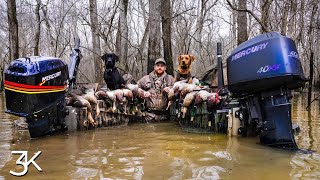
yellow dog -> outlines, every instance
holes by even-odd
[[[190,83],[191,85],[192,81],[191,71],[192,67],[191,64],[196,60],[195,56],[188,54],[184,55],[180,55],[178,58],[179,63],[178,68],[178,72],[175,78],[175,82],[182,80],[187,80],[187,83]]]

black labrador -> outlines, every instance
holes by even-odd
[[[118,70],[115,66],[116,61],[119,59],[117,55],[113,53],[106,53],[101,57],[104,61],[105,62],[105,66],[104,79],[106,83],[108,88],[111,90],[119,89],[125,86],[125,81],[121,74],[120,74]]]

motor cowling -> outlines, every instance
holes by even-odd
[[[65,110],[62,106],[65,106],[65,92],[67,88],[68,68],[66,64],[61,60],[57,58],[50,57],[34,56],[35,57],[21,58],[17,59],[11,62],[10,66],[5,71],[4,76],[4,80],[6,103],[6,112],[12,114],[22,117],[26,117],[28,124],[31,137],[39,137],[56,130],[57,125],[63,126]]]
[[[236,96],[242,96],[245,94],[251,94],[283,86],[289,89],[294,89],[302,87],[306,80],[295,44],[293,40],[287,37],[283,36],[276,32],[270,32],[251,39],[243,43],[233,50],[231,54],[227,59],[228,89]]]

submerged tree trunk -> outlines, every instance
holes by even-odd
[[[98,33],[99,33],[98,26],[99,22],[98,24],[97,5],[96,0],[89,0],[90,4],[90,14],[91,26],[92,40],[93,50],[94,68],[95,78],[94,82],[102,83],[102,77],[103,73],[102,68],[102,61],[100,57],[101,57],[100,39]]]
[[[312,100],[312,92],[313,80],[314,70],[313,72],[314,60],[314,53],[312,50],[310,56],[310,61],[309,65],[310,71],[309,83],[308,90],[308,104],[310,104]]]
[[[314,59],[315,39],[312,37],[314,37],[315,21],[315,17],[317,10],[318,12],[318,7],[316,2],[315,2],[311,5],[313,5],[312,14],[311,12],[310,22],[307,34],[308,34],[310,54],[309,65],[309,69],[310,71],[309,76],[309,80],[308,97],[308,104],[310,104],[311,103],[312,91],[314,71]]]
[[[166,59],[167,67],[167,73],[173,75],[173,67],[172,52],[171,33],[171,5],[170,0],[162,0],[161,3],[161,10],[162,16],[161,14],[162,20],[162,34],[163,42],[164,56],[165,61]]]
[[[7,13],[8,17],[9,33],[10,52],[10,59],[15,59],[19,58],[19,47],[18,28],[18,24],[16,10],[16,1],[14,0],[7,0]]]
[[[160,0],[150,0],[149,3],[149,32],[148,51],[148,64],[147,71],[148,73],[152,71],[153,69],[155,60],[161,56],[160,49],[161,38],[160,33],[161,35],[160,26],[160,21],[161,23],[160,16],[160,4],[161,4]]]

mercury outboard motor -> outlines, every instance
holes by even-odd
[[[17,59],[11,62],[10,66],[5,71],[4,76],[4,80],[6,104],[6,112],[18,116],[27,118],[26,120],[31,138],[47,135],[57,131],[65,131],[67,127],[64,119],[67,114],[65,98],[66,93],[75,81],[75,77],[81,57],[79,47],[79,39],[76,43],[76,47],[71,55],[71,67],[69,67],[73,72],[71,73],[68,72],[68,67],[63,61],[57,58],[51,57],[36,56]]]
[[[244,136],[249,136],[260,135],[260,143],[272,146],[283,147],[291,149],[298,149],[297,145],[293,136],[291,114],[291,90],[302,87],[306,81],[296,47],[293,40],[280,34],[275,32],[271,32],[258,36],[243,43],[233,50],[231,54],[227,59],[228,90],[232,93],[232,96],[239,99],[240,109],[236,114],[239,118],[241,122],[241,126],[238,132]]]

